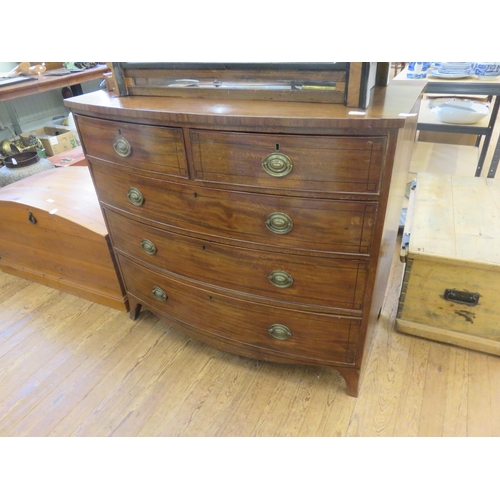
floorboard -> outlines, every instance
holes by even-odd
[[[0,436],[129,436],[308,437],[500,436],[500,358],[395,332],[394,324],[403,267],[395,253],[386,298],[362,376],[359,398],[347,397],[344,380],[335,370],[327,368],[273,364],[224,353],[185,336],[165,320],[145,311],[133,322],[125,313],[19,278],[0,273],[0,295],[3,299],[0,315]]]

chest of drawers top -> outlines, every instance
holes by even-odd
[[[115,119],[147,124],[161,124],[167,122],[180,126],[196,126],[202,123],[209,128],[232,130],[291,131],[329,134],[336,130],[349,129],[365,134],[370,130],[402,127],[407,116],[425,88],[423,82],[392,82],[386,87],[376,87],[373,91],[370,108],[363,110],[358,110],[334,104],[288,102],[221,100],[197,98],[151,97],[119,97],[103,90],[75,97],[65,100],[65,104],[75,113],[111,119]]]

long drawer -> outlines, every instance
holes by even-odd
[[[306,199],[297,197],[271,196],[212,189],[168,182],[136,175],[93,161],[92,166],[100,202],[140,217],[163,224],[168,227],[234,240],[251,242],[273,247],[277,246],[316,251],[369,254],[377,206],[375,202],[360,202]]]
[[[385,156],[386,138],[356,137],[333,137],[221,132],[201,130],[190,130],[190,137],[195,175],[196,179],[213,183],[224,183],[234,185],[322,192],[378,193]]]
[[[127,291],[141,302],[146,308],[175,318],[187,324],[222,338],[295,358],[318,360],[324,360],[328,362],[353,363],[360,329],[360,319],[322,314],[317,314],[297,311],[260,304],[254,304],[185,283],[155,272],[118,255],[119,264],[122,270]]]
[[[163,127],[133,124],[109,120],[104,120],[78,115],[76,117],[86,154],[96,158],[121,164],[146,171],[181,177],[187,177],[187,162],[185,152],[182,128]]]
[[[267,252],[226,245],[164,231],[130,219],[105,209],[105,216],[109,226],[112,242],[117,250],[147,264],[189,278],[234,291],[251,294],[267,299],[307,305],[317,308],[338,308],[351,309],[350,314],[361,314],[365,289],[368,263],[367,259],[336,259],[328,257],[315,257],[297,254],[283,254],[273,250]]]

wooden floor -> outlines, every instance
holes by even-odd
[[[403,267],[396,254],[386,299],[362,377],[359,398],[346,396],[344,381],[334,369],[282,365],[260,362],[221,352],[186,337],[169,324],[146,311],[134,322],[127,314],[0,272],[0,436],[387,436],[500,436],[500,358],[394,332],[394,325]],[[496,143],[500,127],[497,123],[492,144]]]
[[[145,310],[135,322],[127,314],[0,272],[0,436],[500,436],[500,358],[401,334],[393,331],[403,265],[395,257],[386,300],[362,378],[359,398],[346,396],[344,380],[333,369],[292,366],[260,362],[221,352],[188,338]]]

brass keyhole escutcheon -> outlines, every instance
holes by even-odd
[[[154,286],[152,290],[152,293],[157,300],[162,301],[166,301],[168,297],[165,291],[159,287],[158,286]]]
[[[284,325],[280,324],[272,324],[268,331],[271,336],[279,340],[286,340],[291,337],[292,334],[289,328]]]
[[[287,175],[292,171],[293,167],[293,163],[291,159],[286,155],[280,152],[275,152],[268,155],[263,161],[262,165],[264,170],[270,175],[274,177],[283,177]]]
[[[143,238],[140,244],[140,245],[144,252],[150,255],[152,255],[156,254],[157,250],[157,249],[153,242],[152,243],[149,239]]]
[[[132,148],[129,142],[121,135],[120,135],[115,138],[113,145],[114,149],[118,155],[122,156],[120,157],[125,157],[129,156],[132,152]]]
[[[127,197],[132,204],[136,206],[141,206],[144,202],[144,198],[142,194],[137,188],[133,187],[132,187],[128,190],[127,195]]]
[[[33,212],[29,212],[28,219],[31,224],[36,224],[37,222],[37,220],[32,213]]]
[[[268,275],[269,281],[275,286],[279,288],[286,288],[290,287],[293,283],[293,279],[291,275],[284,271],[277,270],[272,272]]]
[[[293,227],[293,222],[291,218],[287,215],[280,212],[276,212],[269,215],[265,223],[267,228],[271,231],[277,234],[285,234],[291,231]]]

